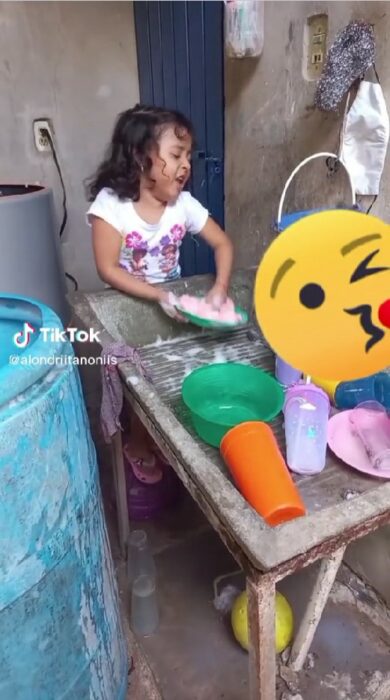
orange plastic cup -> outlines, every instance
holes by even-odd
[[[257,513],[263,517],[267,524],[273,527],[306,514],[306,509],[284,460],[272,430],[268,424],[256,421],[239,424],[228,432],[221,441],[220,450],[223,458],[232,475],[236,485],[244,497]]]

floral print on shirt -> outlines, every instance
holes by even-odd
[[[124,238],[120,256],[120,266],[125,269],[139,279],[145,280],[147,278],[148,262],[149,257],[157,259],[158,267],[166,279],[174,279],[178,277],[178,254],[180,246],[186,232],[184,227],[180,224],[176,224],[170,228],[169,233],[161,237],[160,241],[149,248],[148,244],[139,232],[133,231],[126,234]]]

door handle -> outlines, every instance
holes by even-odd
[[[195,151],[193,154],[193,159],[204,160],[208,162],[217,163],[221,163],[221,158],[213,157],[215,156],[208,155],[206,151]]]

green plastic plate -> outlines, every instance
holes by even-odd
[[[176,308],[189,322],[197,326],[205,328],[220,329],[220,330],[227,329],[233,329],[248,324],[248,315],[241,307],[237,306],[235,308],[236,313],[243,317],[241,322],[232,323],[220,322],[208,319],[189,313],[185,311],[177,304]]]

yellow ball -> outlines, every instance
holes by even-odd
[[[275,643],[276,653],[280,653],[286,649],[292,641],[294,628],[294,622],[293,613],[290,605],[284,596],[276,591],[275,609]],[[233,605],[231,616],[231,622],[234,635],[237,641],[244,649],[248,650],[249,646],[248,625],[247,598],[247,594],[244,590],[236,599]]]

